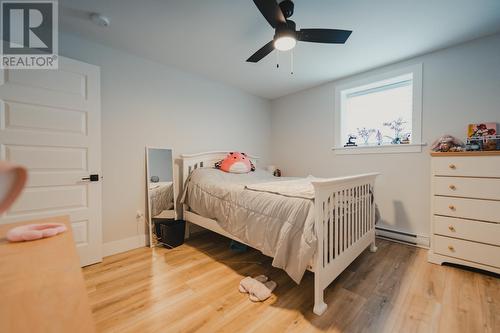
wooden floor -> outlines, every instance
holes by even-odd
[[[364,252],[326,291],[327,312],[321,317],[313,315],[313,274],[308,271],[299,287],[283,271],[271,267],[271,260],[253,249],[241,255],[228,250],[229,240],[213,234],[206,234],[172,250],[143,248],[105,258],[103,262],[83,269],[98,331],[103,332],[311,332],[319,331],[346,332],[500,332],[500,279],[496,276],[427,263],[425,250],[386,241],[378,240],[378,253]],[[263,303],[253,303],[237,290],[239,280],[246,275],[266,274],[279,284],[274,295]]]

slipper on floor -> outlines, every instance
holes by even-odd
[[[251,285],[253,284],[252,281],[257,281],[261,283],[268,281],[268,277],[267,277],[264,275],[260,275],[253,278],[249,276],[248,276],[241,280],[239,286],[239,291],[242,293],[246,293],[250,292],[248,291]]]
[[[266,281],[268,282],[262,283],[258,282],[253,285],[249,292],[249,299],[254,302],[260,302],[264,301],[269,298],[274,290],[277,286],[277,283],[274,281]]]

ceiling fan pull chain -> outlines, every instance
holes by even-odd
[[[279,50],[276,50],[276,68],[279,68]]]
[[[290,53],[291,55],[291,75],[295,74],[294,73],[294,60],[293,53],[294,55],[293,48]]]

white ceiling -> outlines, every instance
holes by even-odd
[[[313,43],[299,43],[294,51],[294,74],[290,76],[290,52],[280,53],[280,68],[276,69],[276,56],[274,52],[256,65],[244,62],[251,54],[273,38],[273,31],[257,9],[252,0],[86,0],[61,0],[61,30],[162,63],[173,66],[233,85],[258,96],[272,99],[348,75],[500,31],[500,0],[295,0],[295,13],[291,19],[297,23],[297,28],[334,28],[354,30],[346,45],[324,45]],[[88,19],[89,12],[98,12],[110,17],[111,25],[108,29],[97,26]]]

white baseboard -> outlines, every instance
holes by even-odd
[[[388,228],[385,226],[376,226],[376,236],[386,239],[411,245],[428,249],[430,246],[430,240],[429,236],[411,233],[405,232],[400,231]]]
[[[103,257],[109,256],[115,254],[125,252],[134,249],[146,246],[146,236],[147,235],[143,234],[132,237],[118,240],[109,242],[103,244],[102,249]]]

